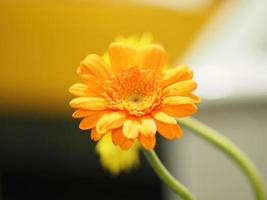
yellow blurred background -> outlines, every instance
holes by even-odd
[[[160,6],[146,5],[125,1],[121,3],[114,1],[73,1],[69,0],[51,1],[33,1],[8,0],[0,2],[0,24],[1,28],[0,37],[0,64],[1,68],[0,79],[0,109],[6,112],[27,113],[46,115],[63,115],[69,111],[68,102],[71,97],[67,90],[70,85],[79,81],[75,71],[80,62],[87,54],[92,53],[102,54],[113,39],[119,35],[129,36],[133,34],[140,35],[145,32],[151,33],[156,41],[164,45],[169,54],[169,61],[171,62],[180,58],[201,29],[221,5],[221,0],[213,1],[205,6],[194,9],[167,8]]]

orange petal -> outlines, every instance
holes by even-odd
[[[166,138],[169,139],[179,138],[182,137],[182,130],[178,124],[167,124],[160,121],[157,121],[156,119],[157,128],[159,133]]]
[[[176,120],[172,117],[165,113],[160,111],[153,111],[152,114],[153,118],[159,121],[170,124],[176,124]]]
[[[86,130],[91,129],[96,126],[96,125],[98,121],[102,116],[105,113],[103,112],[97,112],[97,113],[91,116],[85,118],[81,120],[80,125],[79,123],[79,128],[82,130]]]
[[[122,131],[124,136],[127,138],[132,139],[137,137],[139,133],[139,131],[140,123],[136,120],[132,119],[128,119],[124,122]]]
[[[191,79],[193,77],[193,73],[191,69],[186,65],[181,65],[177,67],[169,70],[166,70],[166,74],[165,72],[162,79],[162,88],[166,88],[165,87],[180,81],[185,80]]]
[[[163,99],[163,104],[166,105],[178,106],[183,105],[190,104],[194,103],[191,98],[183,96],[169,96],[171,97],[167,97]]]
[[[156,141],[155,135],[151,135],[147,136],[141,134],[140,133],[138,138],[140,142],[144,148],[150,150],[148,149],[153,149],[155,147]]]
[[[197,112],[197,108],[195,104],[186,104],[188,105],[174,106],[167,105],[163,107],[162,108],[161,110],[166,113],[174,117],[184,117],[189,116]]]
[[[124,112],[120,112],[120,111],[118,112],[109,112],[104,114],[98,122],[96,126],[96,130],[100,133],[104,133],[111,129],[114,129],[122,126],[126,118],[126,116]]]
[[[127,150],[133,145],[134,141],[134,139],[129,139],[125,138],[125,141],[124,139],[123,143],[120,144],[121,149],[126,150]]]
[[[145,136],[151,135],[155,135],[155,134],[157,130],[157,129],[154,119],[150,118],[143,118],[142,117],[141,122],[139,129],[140,133],[144,135]]]
[[[86,96],[86,92],[88,89],[87,85],[80,83],[78,83],[73,85],[69,88],[69,92],[75,96]]]
[[[127,150],[133,145],[134,141],[134,139],[129,139],[124,136],[122,132],[122,129],[120,128],[116,129],[115,128],[112,132],[112,140],[114,144],[115,145],[119,145],[123,150]]]
[[[166,62],[166,53],[163,47],[159,45],[155,44],[151,44],[153,45],[150,45],[141,49],[141,67],[147,69],[154,69],[159,72],[161,72]]]
[[[109,75],[108,67],[106,63],[104,62],[100,56],[94,54],[90,54],[82,61],[80,66],[77,72],[81,75],[84,74],[91,74],[97,77],[103,77],[104,79],[108,79]]]
[[[108,107],[106,107],[106,102],[104,98],[98,97],[79,97],[70,101],[70,103],[69,103],[71,107],[76,108],[92,110],[104,110]]]
[[[92,129],[91,131],[91,135],[90,135],[92,140],[95,141],[97,141],[103,137],[103,134],[100,134],[96,132],[96,129]]]
[[[95,83],[94,86],[95,87],[89,87],[91,86],[80,83],[78,83],[73,85],[69,88],[69,92],[75,96],[79,97],[92,96],[98,96],[102,93],[103,89],[104,88],[98,87],[97,88]]]
[[[118,145],[122,143],[124,139],[124,137],[122,133],[122,128],[120,128],[112,130],[112,140],[114,144],[114,145]]]
[[[139,63],[138,58],[137,52],[135,48],[129,45],[121,43],[112,43],[109,47],[109,52],[110,60],[112,67],[112,71],[113,73],[117,73],[130,67],[138,66]]]
[[[191,80],[187,80],[175,83],[167,87],[163,90],[163,94],[170,96],[177,96],[181,94],[188,93],[189,93],[196,89],[197,88],[197,84],[194,80],[190,79]]]
[[[80,109],[78,110],[76,110],[72,115],[73,118],[79,118],[88,117],[93,115],[97,113],[98,112],[100,111],[92,111]]]
[[[200,103],[201,99],[200,97],[196,95],[191,93],[186,93],[188,94],[181,94],[181,96],[185,96],[189,98],[195,103]]]
[[[99,95],[100,94],[104,91],[104,87],[103,86],[106,80],[107,79],[100,79],[100,78],[90,74],[83,74],[85,75],[81,75],[81,79],[86,83],[88,89],[87,90],[91,92],[93,92]]]

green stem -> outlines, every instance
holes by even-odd
[[[181,197],[186,200],[195,200],[194,196],[190,193],[188,189],[174,178],[164,166],[157,156],[154,150],[143,150],[145,156],[154,170],[162,181],[171,189]]]
[[[233,160],[237,163],[247,177],[250,182],[251,186],[253,189],[255,196],[256,200],[266,200],[264,185],[262,180],[254,165],[244,153],[230,141],[222,135],[217,132],[204,124],[192,118],[185,118],[183,119],[177,119],[178,122],[192,131],[192,132],[206,140],[212,144],[216,147],[221,150]]]

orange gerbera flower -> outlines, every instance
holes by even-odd
[[[164,69],[166,60],[166,54],[164,49],[159,45],[153,44],[138,48],[125,43],[112,43],[108,48],[110,64],[105,62],[100,56],[93,54],[88,55],[81,63],[77,71],[84,83],[77,83],[70,87],[70,92],[77,97],[70,102],[70,106],[78,110],[73,113],[73,118],[83,118],[80,123],[79,127],[83,130],[91,129],[91,138],[96,141],[103,137],[106,133],[111,133],[114,145],[118,145],[123,149],[129,149],[137,138],[145,149],[153,149],[156,142],[155,136],[157,131],[163,136],[168,139],[180,138],[182,135],[182,130],[173,117],[183,117],[191,115],[197,111],[196,103],[199,103],[199,97],[191,93],[197,86],[196,82],[192,79],[193,73],[185,64],[172,69]]]

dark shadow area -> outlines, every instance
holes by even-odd
[[[70,119],[48,118],[30,116],[2,115],[0,121],[0,128],[1,132],[0,137],[0,179],[1,195],[3,200],[25,199],[29,200],[34,199],[97,199],[152,199],[157,200],[161,199],[161,185],[159,180],[142,156],[141,166],[129,173],[122,174],[117,177],[113,177],[101,167],[98,156],[94,150],[94,143],[88,138],[88,134],[78,129],[78,121]]]

